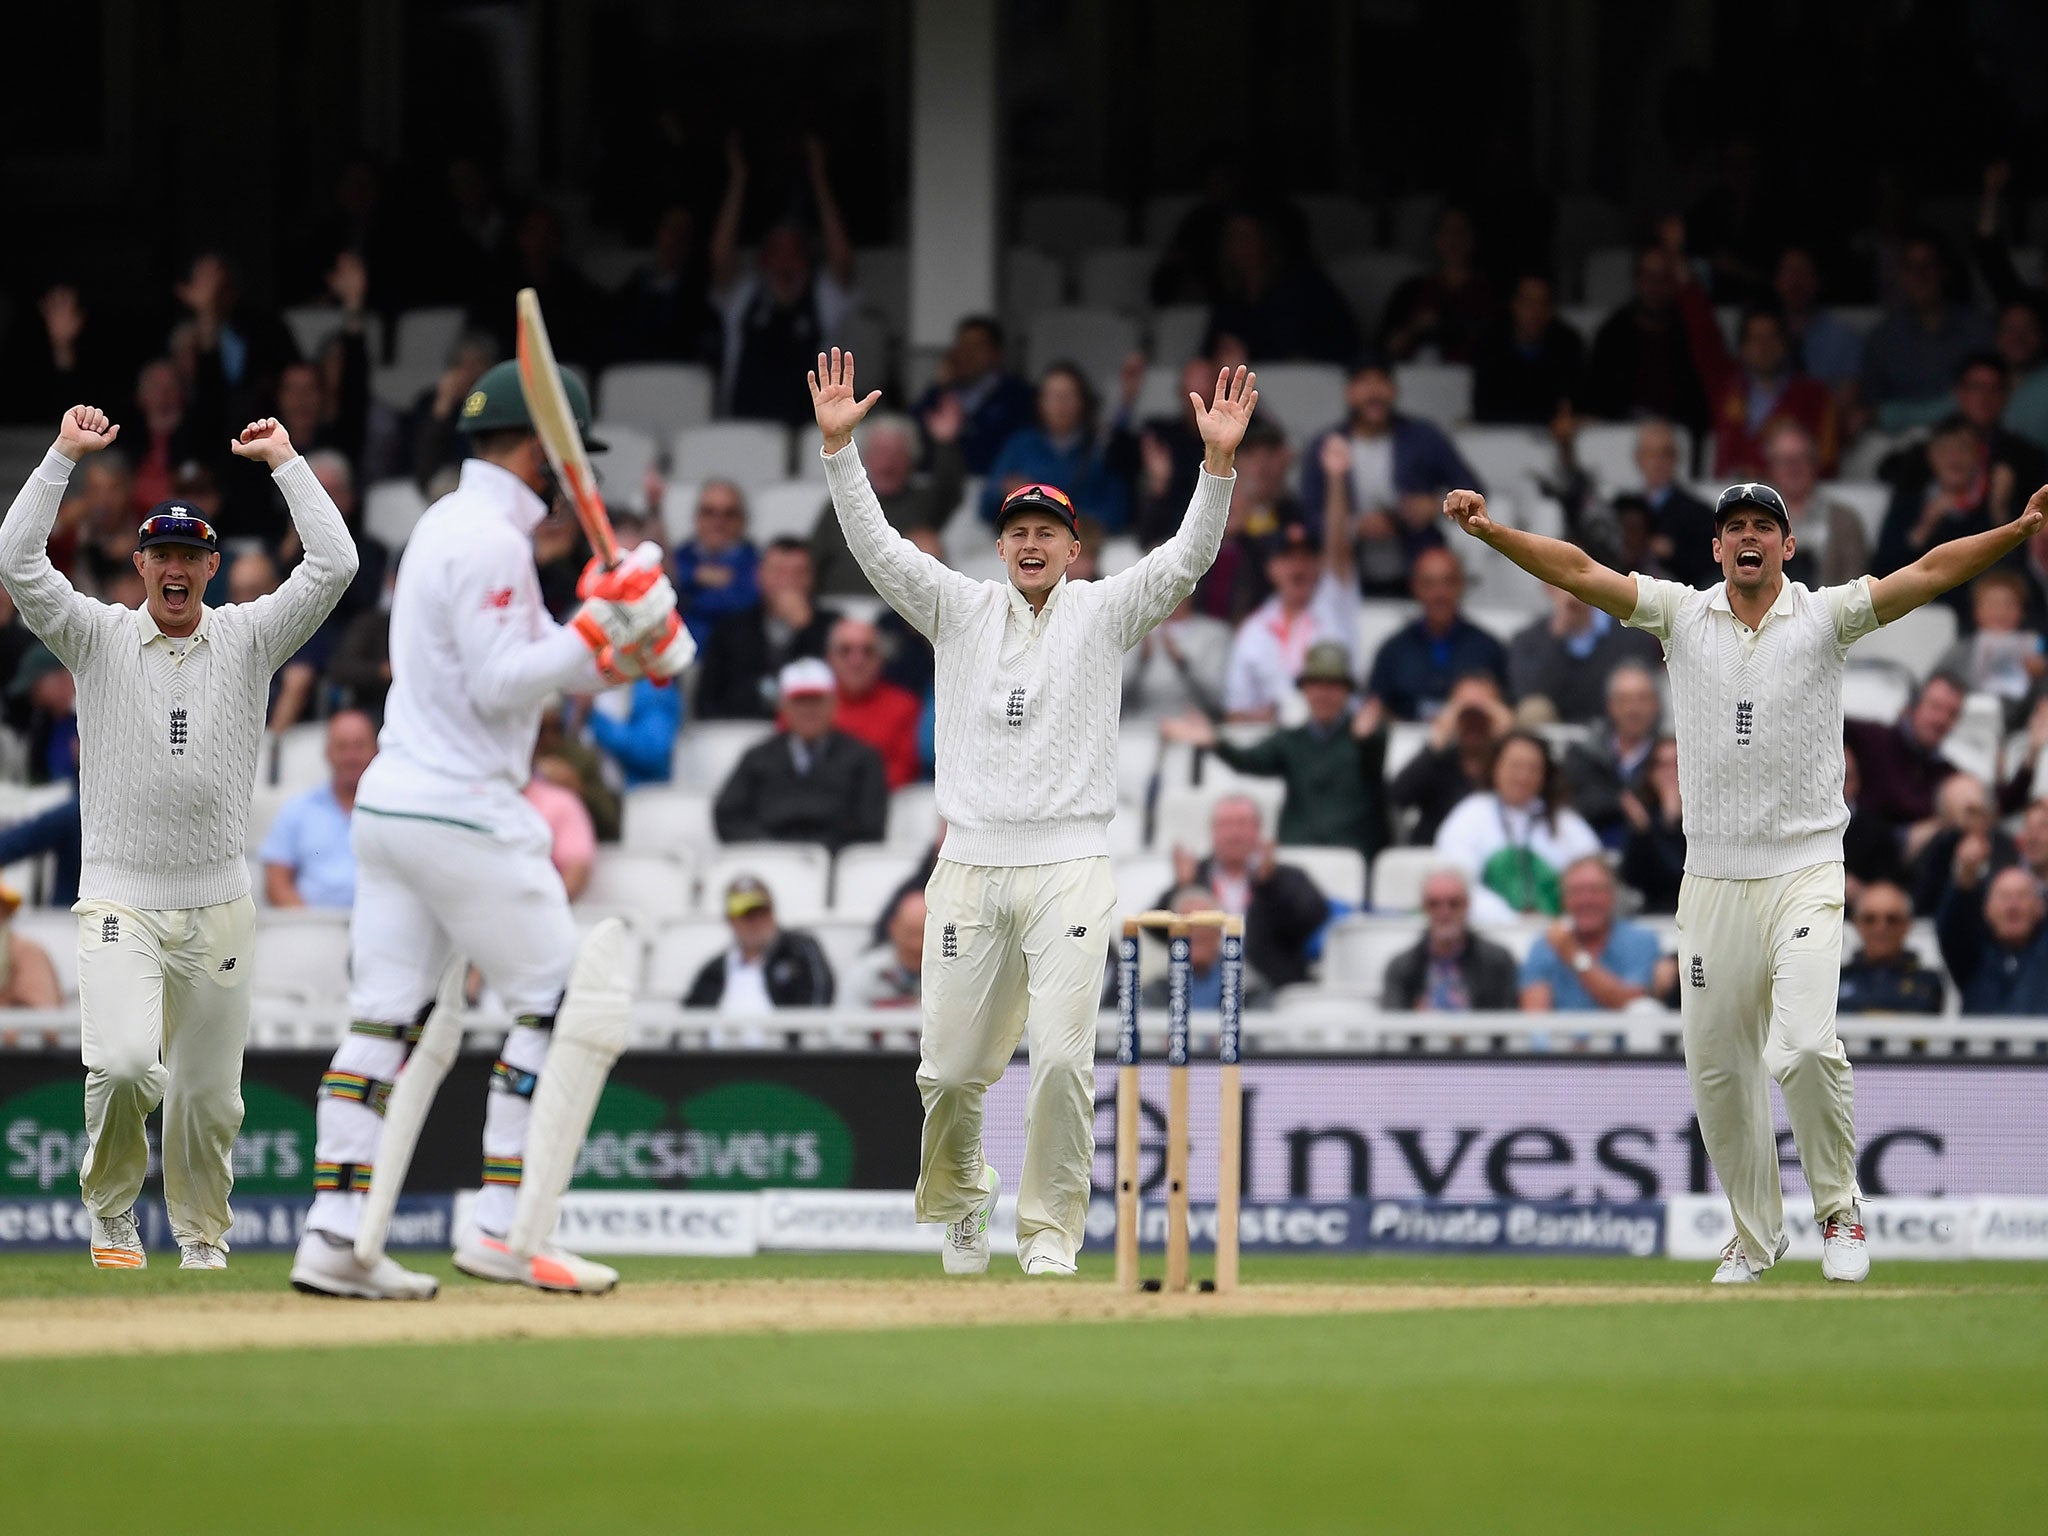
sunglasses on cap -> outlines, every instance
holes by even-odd
[[[217,532],[207,520],[189,512],[161,512],[146,518],[140,525],[138,532],[138,547],[147,547],[152,544],[174,542],[201,546],[210,550],[217,549],[219,544]]]
[[[1034,483],[1019,487],[1004,499],[997,522],[999,529],[1013,517],[1036,511],[1048,514],[1066,526],[1072,536],[1078,538],[1078,520],[1071,498],[1056,486]]]

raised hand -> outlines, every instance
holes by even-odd
[[[824,439],[824,452],[833,453],[851,441],[852,431],[881,398],[880,390],[871,391],[865,398],[856,397],[854,389],[854,359],[851,352],[834,347],[829,354],[820,353],[816,369],[807,375],[815,416]]]
[[[1347,479],[1350,473],[1352,456],[1348,440],[1341,433],[1332,432],[1325,434],[1317,449],[1319,464],[1327,480],[1336,481]]]
[[[957,395],[948,390],[940,393],[932,407],[923,417],[923,424],[928,435],[935,444],[957,441],[965,422],[965,412]]]
[[[2048,520],[2048,486],[2043,486],[2031,496],[2016,521],[2023,533],[2030,537],[2042,528]]]
[[[1213,475],[1222,476],[1233,472],[1234,454],[1245,433],[1257,402],[1256,375],[1241,364],[1233,371],[1224,368],[1219,374],[1213,403],[1205,407],[1198,394],[1190,393],[1197,429],[1205,447],[1205,467]]]
[[[61,420],[56,446],[60,453],[75,462],[85,454],[99,451],[111,445],[118,436],[119,426],[112,423],[104,411],[92,406],[78,405],[67,411]]]
[[[1444,515],[1470,535],[1481,538],[1494,527],[1487,513],[1484,496],[1477,492],[1468,490],[1453,490],[1446,497],[1443,506]]]
[[[274,418],[265,417],[252,422],[230,444],[233,455],[258,461],[274,471],[297,455],[284,426]]]

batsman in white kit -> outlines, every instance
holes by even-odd
[[[1861,1282],[1869,1269],[1857,1178],[1851,1069],[1835,1028],[1845,893],[1842,835],[1845,827],[1842,676],[1853,642],[1979,574],[2018,548],[2048,519],[2048,486],[2010,524],[1942,544],[1891,575],[1811,591],[1782,573],[1797,544],[1782,497],[1768,485],[1747,482],[1724,490],[1715,509],[1714,553],[1726,579],[1708,591],[1609,570],[1576,546],[1495,523],[1477,492],[1458,490],[1446,498],[1445,515],[1527,571],[1661,641],[1667,658],[1678,748],[1687,855],[1677,912],[1683,1047],[1705,1148],[1730,1202],[1735,1230],[1713,1279],[1718,1283],[1751,1283],[1787,1251],[1780,1170],[1767,1078],[1779,1084],[1822,1236],[1825,1279]]]
[[[919,1084],[925,1115],[915,1209],[918,1222],[947,1224],[943,1260],[949,1274],[985,1272],[1000,1177],[983,1156],[983,1097],[1027,1037],[1031,1072],[1017,1210],[1019,1261],[1029,1275],[1071,1276],[1083,1238],[1093,1170],[1093,1064],[1096,1016],[1117,903],[1106,832],[1114,813],[1123,656],[1187,597],[1216,557],[1228,515],[1236,452],[1256,403],[1255,378],[1243,368],[1219,376],[1212,406],[1191,395],[1206,456],[1188,512],[1176,534],[1128,569],[1101,581],[1069,583],[1064,573],[1080,549],[1073,503],[1056,486],[1022,486],[1004,500],[996,547],[1009,572],[1006,582],[973,580],[924,553],[888,525],[851,440],[854,429],[881,395],[856,396],[852,355],[833,350],[809,377],[829,485],[847,544],[876,591],[935,648],[936,802],[947,833],[926,893]]]
[[[428,1299],[437,1289],[432,1277],[405,1270],[383,1252],[390,1221],[428,1107],[460,1048],[463,960],[474,963],[516,1017],[492,1072],[483,1137],[483,1189],[455,1248],[455,1265],[475,1277],[557,1291],[600,1293],[616,1284],[616,1271],[555,1247],[550,1236],[600,1089],[624,1042],[630,998],[623,924],[607,919],[579,943],[544,821],[523,795],[544,702],[556,693],[593,693],[638,673],[672,679],[694,655],[654,545],[643,545],[613,571],[585,573],[582,606],[570,625],[557,625],[543,606],[530,535],[548,511],[557,483],[514,361],[482,374],[460,410],[471,453],[457,488],[428,509],[406,543],[394,589],[390,633],[392,681],[377,756],[359,786],[350,833],[358,868],[352,931],[351,1028],[323,1080],[317,1107],[315,1197],[290,1277],[304,1291],[365,1299]],[[556,377],[578,434],[589,428],[589,398],[571,374]]]
[[[249,1025],[250,952],[255,920],[244,844],[272,676],[327,618],[357,569],[357,555],[341,515],[276,420],[252,422],[231,445],[235,455],[265,463],[288,506],[306,556],[276,592],[248,604],[207,609],[201,595],[220,564],[218,531],[190,505],[160,502],[142,522],[134,562],[145,583],[145,606],[132,610],[81,596],[50,563],[45,548],[73,464],[113,443],[120,429],[93,406],[67,411],[57,439],[18,496],[0,531],[0,575],[25,621],[74,675],[77,687],[83,856],[77,901],[81,1030],[88,1148],[80,1176],[95,1266],[141,1269],[147,1258],[134,1206],[149,1166],[145,1118],[163,1104],[162,1171],[170,1226],[186,1270],[226,1268],[233,1145],[242,1120],[241,1063]]]

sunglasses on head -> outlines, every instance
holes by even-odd
[[[1006,504],[1029,498],[1040,497],[1051,500],[1070,511],[1073,505],[1069,496],[1055,486],[1035,483],[1021,486],[1006,499]]]
[[[211,524],[202,518],[182,513],[161,513],[145,519],[138,530],[138,537],[145,540],[154,537],[175,537],[195,539],[210,544],[218,544],[217,534]]]

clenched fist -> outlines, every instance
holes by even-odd
[[[1487,513],[1484,496],[1474,490],[1452,490],[1445,499],[1443,506],[1444,515],[1474,537],[1483,537],[1493,526]]]

